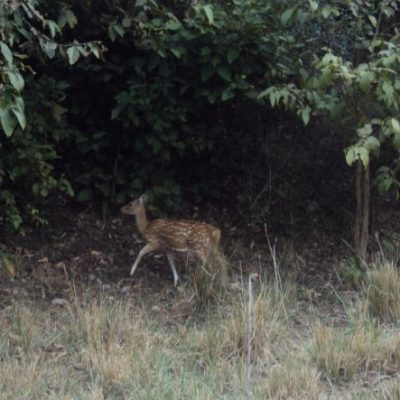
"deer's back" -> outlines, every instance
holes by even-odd
[[[158,219],[150,222],[146,229],[143,233],[146,240],[151,241],[157,241],[163,248],[175,251],[195,251],[204,248],[210,248],[214,246],[218,247],[219,245],[221,233],[219,229],[211,225],[197,221],[185,220],[172,220]]]

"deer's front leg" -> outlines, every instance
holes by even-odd
[[[140,261],[143,256],[154,251],[158,249],[158,244],[156,243],[148,243],[141,249],[131,269],[130,273],[131,277],[134,273]]]
[[[179,276],[178,276],[174,259],[173,255],[171,252],[167,252],[167,258],[173,274],[174,286],[176,286],[179,280]]]

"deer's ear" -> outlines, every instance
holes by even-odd
[[[146,194],[142,194],[139,198],[139,202],[142,206],[143,205],[147,204],[148,200],[148,196]]]

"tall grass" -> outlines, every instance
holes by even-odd
[[[384,326],[378,325],[375,321],[370,319],[361,303],[356,315],[344,327],[330,326],[319,321],[314,325],[311,355],[318,369],[331,381],[350,381],[358,375],[374,372],[391,376],[399,371],[400,363],[400,332],[385,330]]]
[[[366,276],[364,291],[368,308],[370,315],[377,318],[383,322],[389,323],[400,321],[400,270],[393,259],[388,259],[380,256],[375,262],[371,268],[367,271]]]
[[[145,306],[135,306],[128,300],[108,299],[102,296],[95,300],[90,296],[73,299],[70,306],[48,309],[29,304],[16,303],[0,314],[3,328],[0,335],[0,398],[9,399],[71,398],[172,399],[223,399],[242,398],[245,394],[244,366],[246,353],[247,317],[247,294],[244,290],[235,293],[223,306],[213,306],[203,311],[202,317],[193,322],[171,321],[167,325],[150,314]],[[259,283],[255,288],[253,308],[254,321],[251,333],[251,361],[254,373],[251,378],[251,392],[261,396],[265,393],[284,393],[276,386],[280,379],[266,381],[262,376],[279,364],[282,371],[287,371],[281,361],[291,349],[289,311],[286,292],[278,292]],[[308,387],[303,378],[297,380],[301,387]],[[277,369],[274,374],[281,376]]]
[[[175,311],[167,315],[160,308],[153,312],[153,305],[161,301],[155,295],[152,306],[129,297],[119,298],[108,297],[102,292],[88,292],[70,299],[70,304],[62,307],[26,302],[16,302],[0,312],[0,399],[11,400],[18,399],[175,399],[240,399],[321,399],[334,392],[343,393],[342,382],[359,382],[371,376],[394,377],[400,369],[400,334],[393,325],[389,328],[370,316],[383,316],[390,310],[390,318],[378,318],[393,321],[394,300],[384,301],[366,289],[365,296],[358,307],[342,305],[349,318],[339,326],[332,323],[328,315],[322,320],[314,320],[314,312],[301,305],[296,286],[278,278],[271,285],[254,279],[252,290],[244,283],[236,290],[221,292],[211,301],[198,297],[198,289],[185,286],[169,298]],[[374,273],[370,275],[368,289],[379,282],[385,282],[385,287],[396,288],[395,283]],[[379,391],[383,400],[399,392],[399,385],[391,384]],[[366,398],[372,398],[372,389],[359,388]],[[398,279],[397,275],[390,269],[390,280]],[[180,315],[179,308],[183,303],[185,312]],[[381,307],[371,308],[376,300]],[[280,272],[275,267],[275,277]],[[379,313],[370,312],[378,308]]]

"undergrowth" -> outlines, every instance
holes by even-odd
[[[375,264],[367,276],[365,288],[353,303],[343,302],[342,307],[347,318],[339,324],[328,314],[322,314],[318,304],[305,303],[297,286],[290,282],[263,282],[256,276],[248,281],[244,280],[235,290],[228,290],[211,303],[204,303],[196,294],[196,288],[189,285],[173,294],[176,304],[186,303],[193,317],[188,319],[176,314],[166,319],[161,306],[159,313],[130,297],[109,297],[103,292],[90,292],[72,296],[64,306],[53,306],[39,302],[17,301],[0,311],[0,399],[7,399],[224,399],[341,399],[345,398],[386,399],[399,398],[400,336],[396,323],[399,304],[395,292],[400,278],[391,264]],[[362,383],[371,379],[382,384],[369,388]]]

